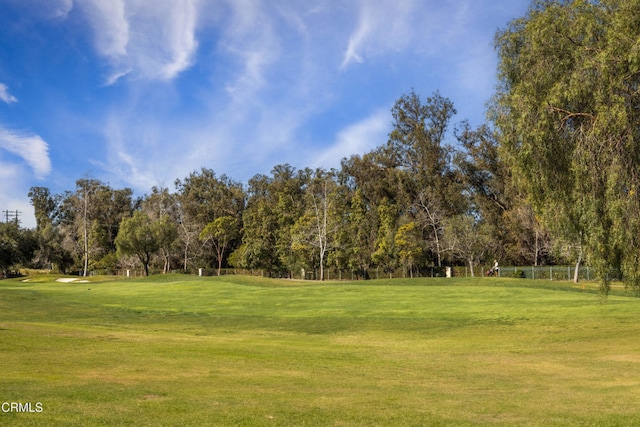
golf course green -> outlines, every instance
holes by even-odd
[[[640,299],[616,286],[605,300],[598,293],[598,285],[502,278],[436,278],[333,282],[292,281],[240,276],[200,277],[173,274],[134,279],[99,277],[62,283],[55,274],[0,281],[0,426],[237,426],[448,426],[503,425],[565,426],[578,425],[623,426],[640,424]]]

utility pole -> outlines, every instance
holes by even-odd
[[[5,222],[9,224],[10,218],[11,217],[13,217],[13,222],[14,220],[17,225],[19,222],[19,217],[22,213],[21,211],[17,210],[13,211],[9,210],[5,210],[1,212],[5,215]]]

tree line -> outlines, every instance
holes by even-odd
[[[455,109],[452,101],[436,92],[424,99],[413,91],[400,97],[391,110],[392,129],[386,143],[365,154],[345,158],[338,169],[298,169],[286,164],[275,166],[269,175],[257,174],[244,184],[205,168],[175,181],[175,189],[154,188],[142,198],[134,198],[131,189],[115,189],[95,179],[78,179],[75,190],[53,195],[46,187],[32,187],[29,196],[36,212],[37,229],[21,231],[15,224],[2,224],[1,268],[20,263],[66,270],[111,270],[135,265],[188,272],[203,266],[261,269],[278,276],[291,276],[303,269],[319,271],[322,279],[326,267],[348,270],[366,278],[372,268],[392,271],[401,267],[410,275],[431,267],[466,264],[471,267],[493,259],[512,265],[536,265],[587,262],[595,268],[606,293],[610,277],[622,277],[629,285],[640,289],[640,197],[638,193],[640,152],[638,147],[640,128],[640,0],[535,0],[524,17],[515,20],[496,34],[495,43],[499,58],[497,91],[489,106],[486,123],[474,128],[466,121],[454,124]]]
[[[485,125],[474,129],[464,121],[449,132],[455,109],[452,102],[437,92],[423,100],[414,91],[399,98],[391,112],[393,127],[386,144],[366,154],[343,158],[340,169],[297,169],[288,164],[276,165],[269,175],[255,175],[245,185],[205,167],[175,182],[175,190],[154,187],[149,194],[136,199],[131,189],[115,189],[93,178],[78,179],[75,190],[53,195],[47,187],[33,187],[29,194],[36,216],[36,229],[29,232],[34,256],[19,259],[40,267],[52,267],[61,271],[105,271],[142,266],[147,274],[150,268],[194,272],[200,267],[261,269],[275,276],[294,276],[302,270],[318,270],[321,280],[327,267],[350,271],[366,279],[372,267],[388,272],[403,268],[410,276],[426,268],[465,263],[472,267],[491,257],[515,264],[542,264],[559,260],[550,250],[550,238],[539,226],[532,211],[509,183],[508,167],[499,159],[497,134]]]

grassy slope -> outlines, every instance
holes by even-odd
[[[640,299],[614,294],[604,304],[594,292],[566,284],[502,279],[423,279],[320,284],[241,277],[201,278],[170,275],[124,281],[100,278],[89,283],[58,283],[45,276],[25,283],[16,280],[0,281],[0,401],[42,402],[45,410],[39,414],[0,413],[1,425],[484,425],[628,425],[640,423],[640,412],[637,408],[640,381],[635,374],[640,363],[640,327],[636,321]]]

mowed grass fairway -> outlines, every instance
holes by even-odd
[[[90,283],[60,283],[48,276],[0,281],[0,402],[42,402],[42,413],[0,412],[0,425],[108,425],[155,426],[244,425],[248,426],[491,425],[640,425],[640,299],[617,290],[603,302],[592,283],[586,290],[569,283],[494,278],[385,280],[347,283],[298,282],[246,277],[202,278],[171,274],[143,279],[93,278]]]

